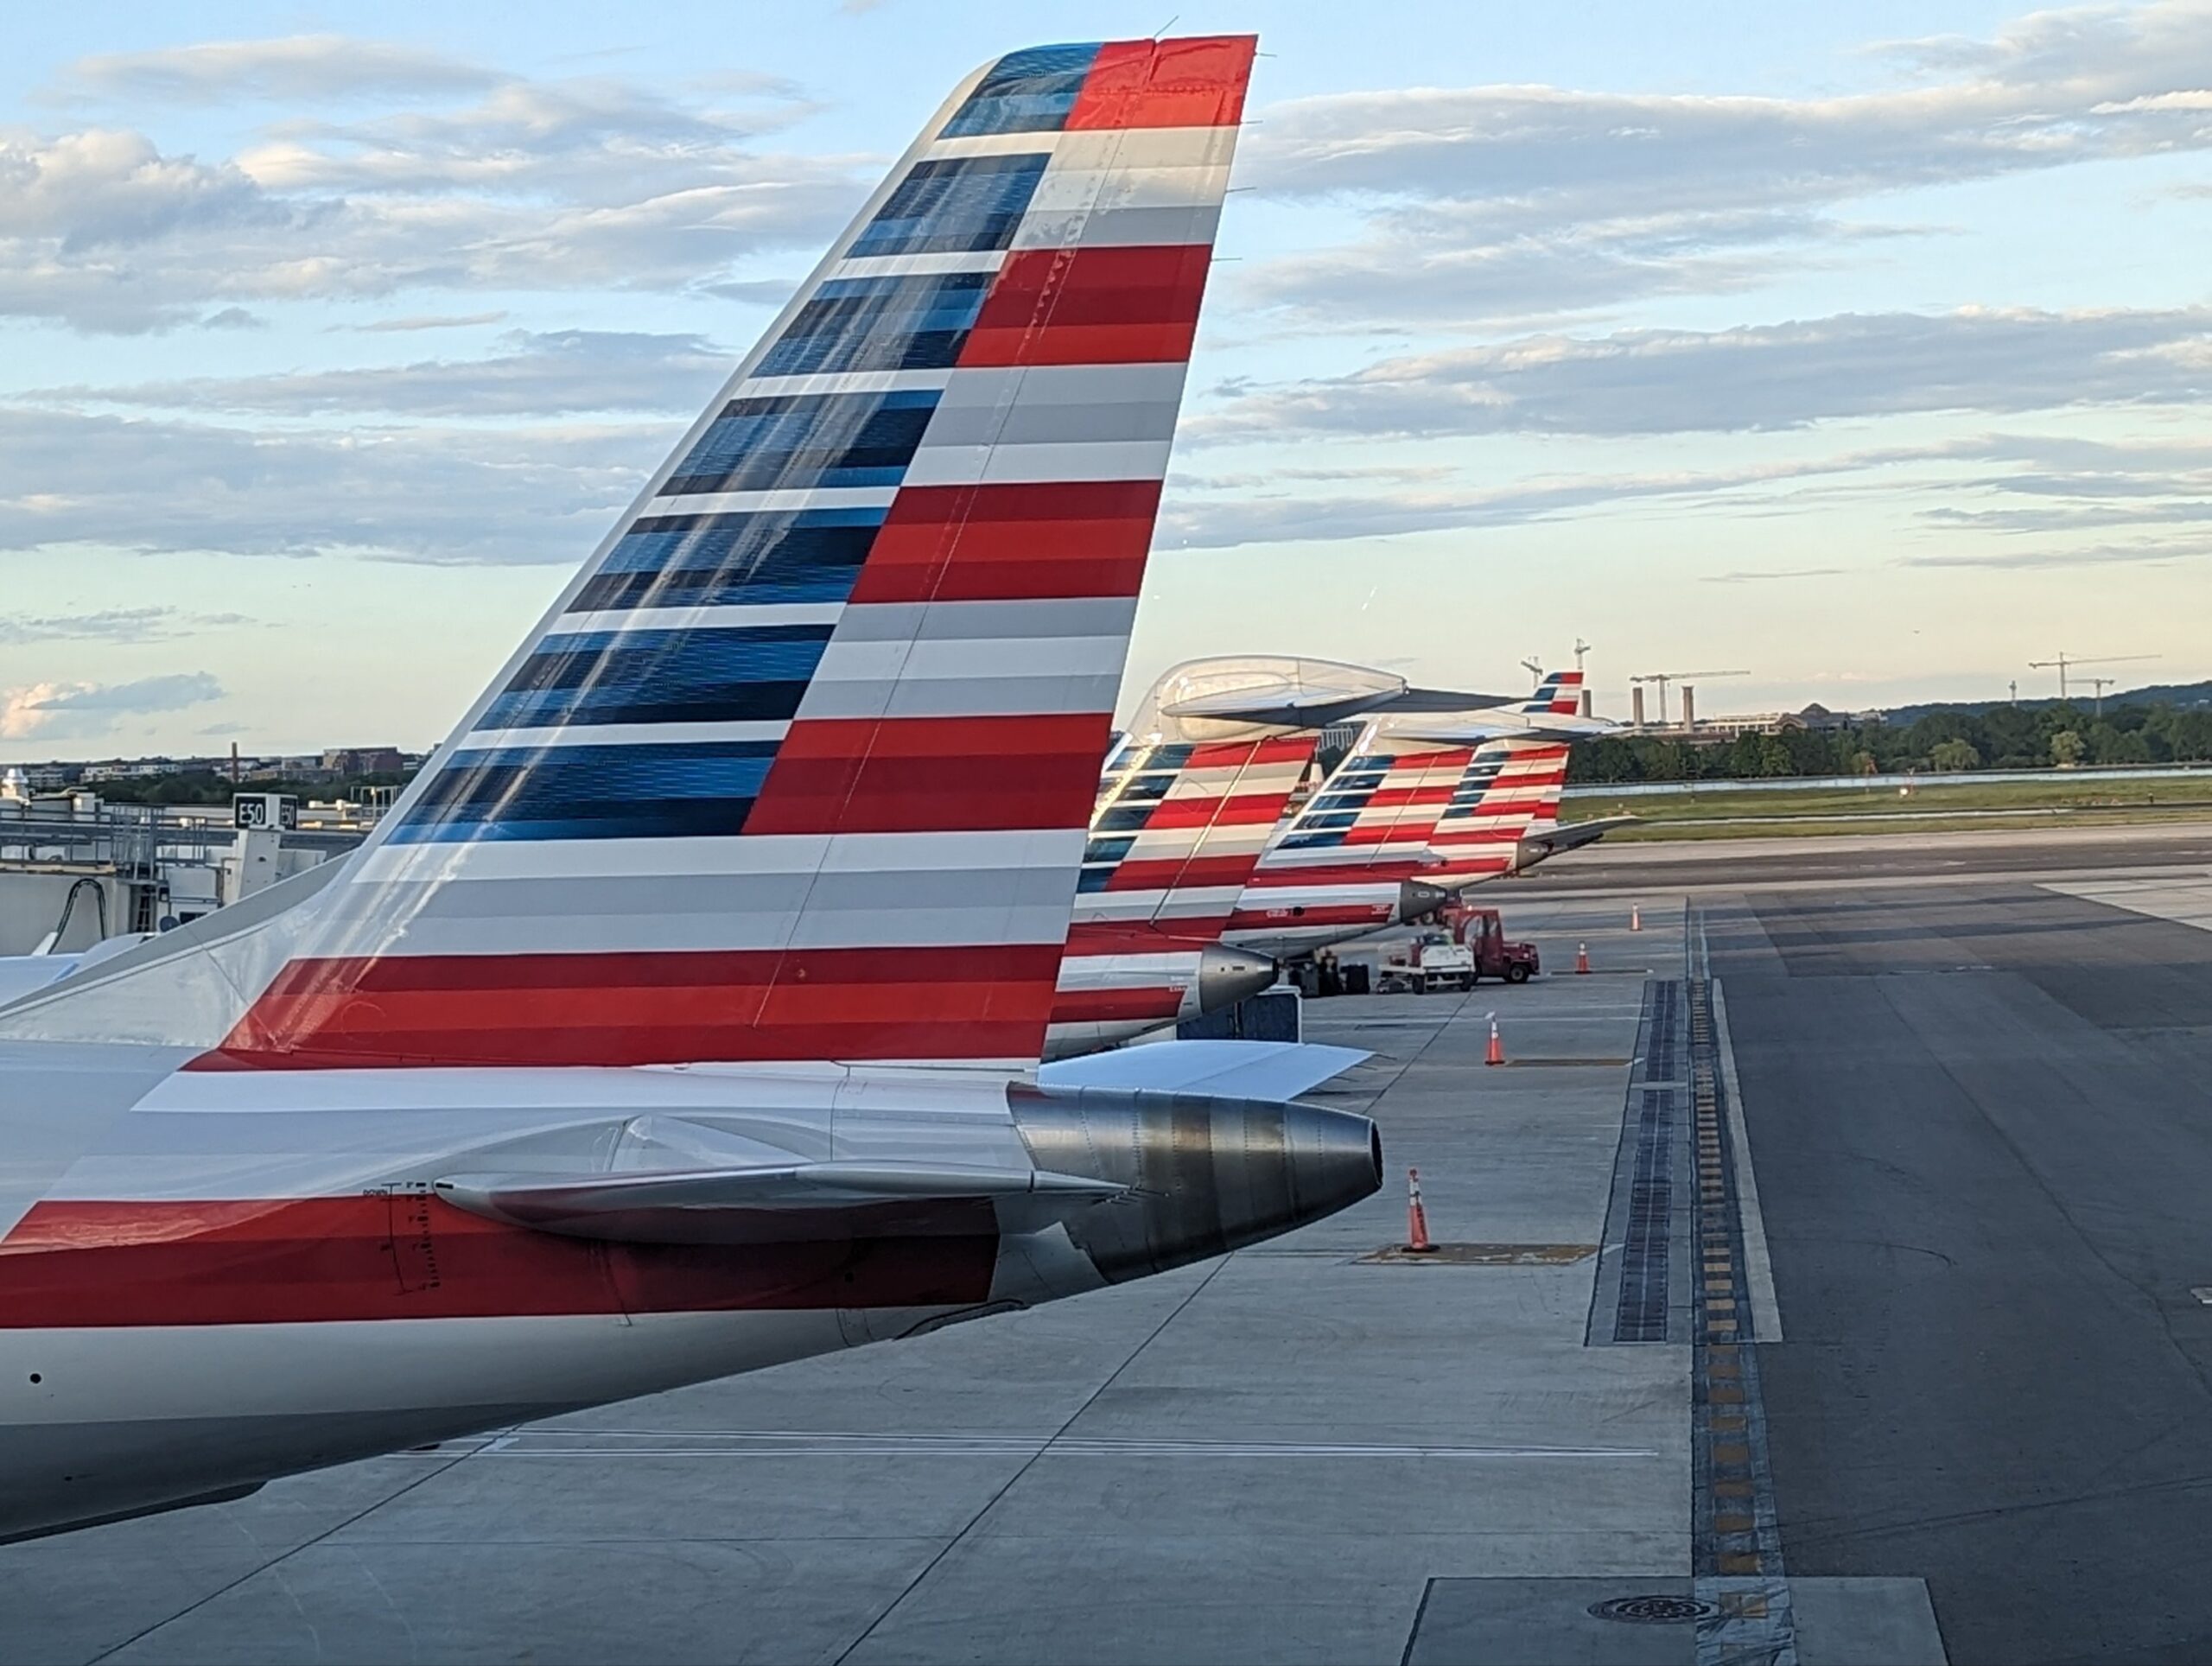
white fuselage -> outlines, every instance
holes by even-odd
[[[1103,1287],[1267,1237],[1372,1192],[1380,1171],[1366,1120],[1294,1104],[1033,1085],[1003,1071],[835,1065],[279,1071],[182,1070],[179,1049],[3,1043],[0,1061],[0,1540],[236,1491],[270,1477],[696,1382]],[[998,1224],[988,1210],[926,1223],[831,1209],[779,1237],[575,1236],[486,1218],[432,1189],[441,1177],[495,1171],[584,1180],[764,1169],[834,1161],[1098,1180],[1116,1199],[1047,1226]]]

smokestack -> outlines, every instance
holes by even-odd
[[[1632,714],[1631,722],[1634,726],[1640,728],[1645,725],[1645,703],[1643,687],[1639,684],[1632,685],[1631,691]]]
[[[1586,719],[1593,717],[1593,701],[1592,691],[1586,685],[1580,691],[1579,710],[1581,716]]]
[[[1687,729],[1695,727],[1694,703],[1694,691],[1692,685],[1686,684],[1681,686],[1681,719],[1683,727]]]
[[[235,787],[240,783],[240,760],[238,742],[234,740],[231,742],[230,755],[230,771],[232,785]]]

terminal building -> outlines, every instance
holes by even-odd
[[[151,932],[186,923],[354,847],[370,825],[362,806],[346,804],[302,805],[289,794],[240,793],[229,806],[156,806],[105,804],[94,790],[37,792],[22,771],[12,771],[0,785],[0,956],[82,951],[107,938]]]

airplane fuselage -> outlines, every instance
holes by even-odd
[[[704,1380],[1088,1290],[1224,1250],[1372,1190],[1378,1174],[1365,1120],[1303,1108],[1173,1095],[1038,1090],[1001,1071],[847,1070],[834,1066],[178,1072],[175,1049],[0,1046],[0,1540],[233,1491],[274,1476]],[[442,1177],[495,1167],[587,1177],[695,1166],[916,1155],[938,1164],[1088,1174],[1140,1191],[1067,1225],[1010,1233],[986,1211],[926,1230],[835,1216],[752,1243],[618,1243],[518,1227],[458,1208],[433,1189]]]

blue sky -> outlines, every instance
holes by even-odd
[[[1624,710],[1630,672],[1742,667],[1701,696],[1707,711],[2043,692],[2050,653],[2159,655],[2113,671],[2131,682],[2211,676],[2212,366],[2212,8],[1462,6],[1186,5],[1178,32],[1257,29],[1263,53],[1130,669],[1133,689],[1176,658],[1287,651],[1380,663],[1430,682],[1510,688],[1524,654],[1560,664],[1585,636],[1602,709]],[[264,5],[51,9],[12,16],[0,111],[0,757],[435,742],[458,715],[955,79],[1015,45],[1153,33],[1163,7],[795,3],[533,8],[524,32],[492,8]]]

